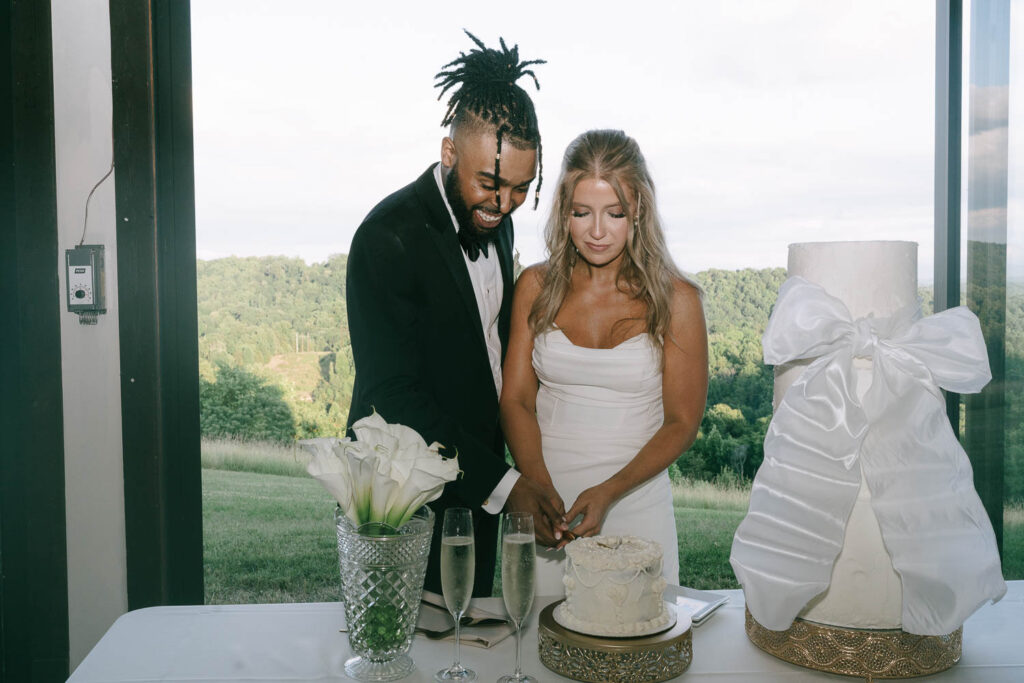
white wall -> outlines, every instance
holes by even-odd
[[[110,167],[112,151],[112,97],[108,0],[51,0],[52,26],[57,208],[58,222],[62,357],[63,371],[70,666],[73,671],[114,621],[127,610],[124,503],[122,459],[114,175],[103,181],[90,201],[85,243],[105,245],[107,314],[99,316],[97,325],[80,325],[78,315],[66,311],[64,250],[76,246],[82,238],[86,199],[90,191]]]

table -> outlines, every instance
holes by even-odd
[[[68,683],[232,682],[239,683],[350,681],[343,672],[344,661],[351,656],[346,635],[338,631],[345,625],[342,606],[334,603],[219,606],[176,606],[141,609],[121,615],[72,675]],[[729,602],[693,632],[694,661],[679,681],[734,683],[753,681],[850,681],[854,679],[807,670],[771,657],[753,646],[745,637],[743,593],[728,589]],[[965,623],[962,661],[950,670],[925,679],[936,683],[983,682],[1007,683],[1024,681],[1024,581],[1011,581],[1008,593],[1000,603],[983,607]],[[463,646],[462,662],[477,671],[481,682],[493,681],[513,668],[514,642],[510,637],[489,650]],[[404,680],[413,683],[430,683],[434,672],[451,662],[452,643],[416,637],[410,653],[418,670]],[[543,682],[568,680],[544,668],[537,656],[536,614],[555,598],[539,598],[523,636],[523,668]],[[501,599],[489,598],[473,604],[500,612]]]

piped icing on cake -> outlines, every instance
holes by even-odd
[[[566,547],[566,566],[563,580],[567,598],[556,610],[559,621],[571,629],[587,632],[626,637],[653,631],[668,625],[672,616],[666,608],[663,598],[666,582],[661,573],[663,554],[661,546],[653,541],[632,536],[597,536],[575,540]]]

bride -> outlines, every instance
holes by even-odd
[[[655,204],[653,185],[637,143],[619,130],[594,130],[578,136],[566,150],[556,195],[545,233],[548,261],[526,268],[516,286],[500,404],[502,427],[518,469],[533,480],[553,485],[564,503],[572,502],[564,517],[573,526],[554,549],[538,549],[537,590],[538,595],[561,595],[565,544],[574,536],[633,535],[656,539],[664,549],[663,573],[669,583],[678,585],[678,543],[667,467],[694,442],[704,409],[708,382],[707,338],[699,287],[681,275],[669,256]]]

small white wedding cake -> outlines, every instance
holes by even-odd
[[[662,575],[662,547],[653,541],[632,536],[596,536],[576,539],[566,546],[565,584],[566,598],[555,610],[555,619],[568,628],[586,633],[623,637],[649,634],[668,626],[673,616],[666,607],[663,598],[666,582]]]
[[[791,244],[789,250],[788,277],[799,276],[821,287],[845,304],[854,320],[872,315],[876,318],[888,317],[907,307],[917,305],[917,244],[911,242],[871,241],[865,242],[828,242]],[[880,529],[871,505],[871,494],[862,474],[860,490],[847,523],[843,547],[834,564],[829,588],[809,603],[800,616],[807,620],[835,626],[869,629],[897,629],[901,628],[902,598],[901,581],[884,546]],[[785,392],[806,366],[808,362],[796,362],[775,367],[774,403],[776,408]],[[872,381],[872,359],[854,358],[858,400],[862,401]]]

